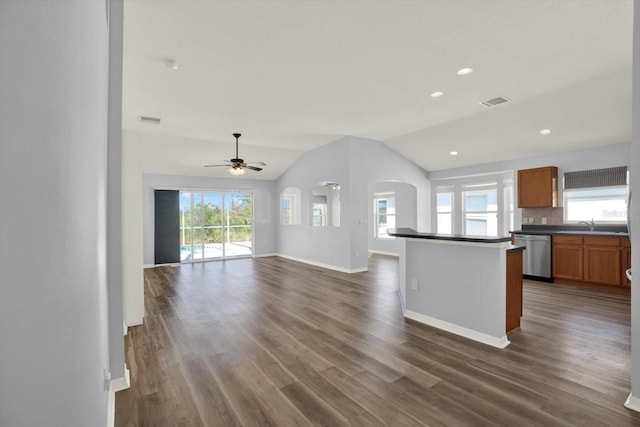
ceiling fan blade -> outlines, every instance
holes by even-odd
[[[266,163],[262,162],[248,162],[245,164],[251,165],[266,166]]]
[[[224,167],[222,166],[226,167],[233,166],[230,164],[214,164],[210,165],[204,165],[204,167]]]
[[[248,169],[256,171],[261,171],[262,169],[263,168],[256,167],[249,165],[244,165],[243,167],[247,169]]]

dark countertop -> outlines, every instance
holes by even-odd
[[[509,237],[488,237],[464,235],[453,235],[430,233],[421,233],[409,228],[391,228],[386,231],[390,236],[399,237],[436,240],[457,241],[464,242],[487,243],[497,243],[508,242],[512,239]]]
[[[627,229],[625,225],[618,226],[596,225],[595,231],[590,231],[586,226],[562,225],[523,225],[523,229],[512,231],[516,235],[520,234],[533,235],[575,235],[591,237],[596,237],[600,236],[605,237],[628,237]]]
[[[505,250],[508,252],[513,252],[522,251],[526,250],[526,247],[524,246],[515,245],[511,245]]]

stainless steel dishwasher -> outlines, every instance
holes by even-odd
[[[525,246],[526,249],[523,255],[523,277],[537,280],[552,281],[551,268],[551,236],[547,235],[537,235],[517,234],[515,237],[515,244],[521,246]]]

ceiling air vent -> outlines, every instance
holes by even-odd
[[[160,125],[161,119],[159,118],[144,116],[140,116],[140,121],[143,123],[154,124],[158,125],[159,123]]]
[[[503,96],[500,96],[489,100],[480,102],[481,105],[488,108],[496,106],[510,101],[511,100]]]

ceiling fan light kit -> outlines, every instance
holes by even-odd
[[[240,133],[234,133],[233,135],[236,140],[236,153],[235,157],[229,160],[225,160],[226,164],[208,165],[203,166],[206,167],[229,167],[228,171],[231,175],[235,176],[239,176],[244,174],[246,169],[257,171],[261,171],[263,168],[255,166],[252,165],[266,166],[265,162],[252,162],[246,163],[243,159],[239,158],[238,151],[238,140],[241,135]]]
[[[229,169],[228,168],[228,172],[232,175],[237,176],[243,175],[245,172],[243,168],[234,166]]]

